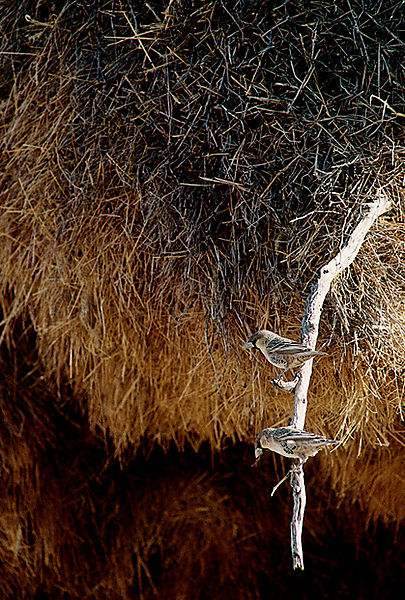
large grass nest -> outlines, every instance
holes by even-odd
[[[270,382],[275,373],[260,355],[250,357],[240,349],[250,330],[265,327],[297,339],[306,298],[319,267],[336,254],[380,188],[392,200],[392,210],[372,228],[354,264],[336,281],[323,309],[319,342],[329,355],[316,363],[310,390],[307,426],[345,442],[333,455],[317,457],[319,468],[313,478],[334,490],[334,502],[362,507],[365,523],[378,519],[397,524],[405,517],[403,467],[404,426],[405,322],[404,126],[405,112],[401,2],[266,2],[262,1],[32,2],[9,2],[0,15],[1,43],[0,268],[1,338],[4,361],[2,455],[12,482],[4,491],[6,510],[2,526],[11,563],[36,531],[49,531],[38,503],[38,463],[53,481],[54,522],[70,526],[63,516],[64,495],[58,487],[62,473],[48,461],[50,448],[62,463],[59,418],[82,430],[96,447],[95,462],[119,460],[122,469],[159,451],[208,448],[214,453],[238,441],[250,443],[264,426],[287,423],[293,408],[290,395],[275,392]],[[65,554],[57,548],[65,536],[55,533],[44,535],[34,561],[24,555],[26,590],[40,567]],[[148,561],[130,537],[125,556],[135,553],[137,589],[154,585]],[[221,515],[222,495],[210,495],[210,479],[197,479],[202,498]],[[70,471],[75,491],[84,486],[90,465],[77,460]],[[174,507],[165,530],[156,532],[156,548],[163,549],[181,508]],[[209,552],[188,566],[210,579]],[[18,525],[19,488],[31,498]],[[148,491],[138,499],[140,514],[148,515]],[[79,580],[75,594],[90,593],[72,566]],[[114,573],[97,596],[114,588]],[[77,530],[78,541],[93,534]],[[191,597],[188,590],[178,590],[178,597]],[[73,557],[65,560],[77,567],[80,559]],[[200,503],[189,500],[199,515]],[[105,505],[92,514],[105,515]]]

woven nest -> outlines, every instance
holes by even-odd
[[[364,522],[399,523],[404,517],[402,472],[405,352],[404,106],[403,46],[400,40],[401,2],[370,3],[346,2],[175,1],[165,2],[127,2],[83,3],[9,2],[1,17],[1,55],[0,257],[1,349],[4,364],[2,454],[11,482],[3,491],[6,509],[3,525],[7,562],[21,587],[5,578],[8,593],[42,580],[51,561],[59,561],[53,585],[107,597],[124,568],[132,573],[117,597],[135,589],[147,595],[157,588],[141,546],[148,535],[137,519],[122,522],[142,533],[142,543],[101,535],[90,513],[92,492],[83,492],[86,509],[76,504],[91,470],[92,460],[75,461],[69,471],[74,503],[92,532],[65,519],[66,492],[59,489],[67,469],[59,423],[84,431],[95,464],[119,463],[123,470],[148,461],[154,452],[209,447],[213,455],[239,441],[251,445],[256,433],[265,426],[287,423],[293,407],[290,395],[275,392],[270,382],[275,373],[263,358],[240,350],[250,329],[268,328],[297,340],[308,290],[321,266],[338,251],[379,189],[383,188],[394,208],[373,227],[354,264],[335,282],[324,306],[319,342],[329,355],[316,363],[311,384],[306,428],[342,439],[345,444],[332,454],[318,457],[314,480],[333,490],[335,504],[361,507]],[[189,493],[155,535],[160,571],[168,573],[168,535],[187,518],[187,502],[193,506],[195,521],[206,503],[220,520],[224,505],[210,474],[201,482],[201,506]],[[113,544],[117,570],[99,589],[84,588],[79,566],[80,545],[100,536],[100,544]],[[218,551],[212,539],[196,562],[187,562],[190,580],[202,573],[209,580],[216,550],[222,558],[232,539],[225,536]],[[52,515],[41,512],[37,485],[39,464],[53,484]],[[148,504],[154,501],[152,486],[138,497],[140,520],[157,521]],[[244,507],[233,507],[239,535],[261,537],[261,533],[249,521],[242,526]],[[103,523],[118,493],[114,488],[96,513]],[[172,597],[190,597],[190,589],[172,579]],[[60,550],[70,526],[78,533],[72,550]],[[201,521],[190,540],[213,528],[220,539],[224,531]],[[166,492],[165,480],[159,482],[160,496],[175,494],[176,484]],[[31,499],[21,510],[19,489]],[[87,564],[100,559],[98,546]],[[128,505],[119,501],[117,511],[123,515]],[[74,583],[61,582],[64,569]],[[252,596],[262,593],[256,579]],[[243,590],[253,580],[249,570]],[[34,543],[35,559],[27,554]]]

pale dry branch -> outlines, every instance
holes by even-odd
[[[379,216],[388,211],[391,204],[383,191],[379,191],[374,202],[368,205],[367,211],[337,255],[322,267],[308,297],[301,328],[301,343],[314,350],[316,345],[322,309],[325,298],[330,289],[333,280],[354,261],[368,232]],[[304,569],[302,542],[302,529],[306,498],[303,468],[302,462],[297,461],[296,467],[292,470],[291,479],[294,500],[293,513],[291,524],[291,546],[294,569]],[[301,368],[295,391],[294,410],[290,425],[302,429],[304,429],[307,406],[307,396],[312,370],[312,360],[308,360]]]

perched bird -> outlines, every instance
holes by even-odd
[[[257,461],[265,449],[271,450],[288,458],[296,459],[300,459],[304,462],[310,457],[315,455],[324,447],[338,443],[338,440],[327,440],[324,436],[312,433],[289,426],[278,428],[267,428],[261,431],[257,436],[255,442],[255,457]]]
[[[282,369],[282,373],[277,378],[278,381],[286,371],[290,369],[295,369],[314,356],[325,355],[326,353],[313,350],[291,339],[282,337],[268,330],[261,330],[251,335],[242,347],[244,349],[250,349],[255,348],[259,349],[270,363],[274,366]]]

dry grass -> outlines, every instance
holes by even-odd
[[[344,444],[329,457],[321,457],[319,479],[327,474],[343,505],[360,504],[368,521],[400,522],[404,517],[401,463],[404,441],[405,303],[404,148],[403,144],[404,84],[398,30],[401,14],[399,1],[380,4],[313,2],[308,6],[297,0],[269,9],[266,2],[151,2],[138,9],[128,2],[106,2],[101,6],[70,3],[51,15],[45,3],[13,2],[2,14],[1,68],[0,249],[1,348],[4,362],[2,460],[12,486],[3,488],[2,553],[8,570],[25,590],[45,564],[61,587],[65,566],[81,594],[80,548],[107,518],[102,505],[90,535],[65,515],[66,491],[48,489],[54,514],[41,510],[38,465],[56,482],[60,476],[49,465],[49,449],[60,448],[58,416],[74,413],[72,428],[82,426],[103,461],[102,439],[124,470],[138,451],[147,460],[154,447],[198,450],[206,442],[213,453],[239,439],[250,444],[261,427],[287,422],[292,410],[292,398],[274,391],[270,381],[274,374],[261,357],[240,351],[248,330],[266,326],[290,337],[298,337],[305,299],[316,271],[338,249],[380,186],[393,201],[393,210],[375,225],[355,262],[334,285],[323,314],[320,340],[330,355],[316,363],[310,394],[307,427],[342,439]],[[224,556],[232,540],[223,497],[211,491],[212,480],[196,479],[181,481],[159,495],[171,498],[164,523],[148,506],[154,494],[149,488],[130,524],[139,534],[138,542],[122,533],[111,556],[112,569],[94,593],[108,596],[124,568],[141,588],[155,578],[148,575],[151,552],[145,538],[155,539],[163,560],[173,549],[191,579],[195,568],[210,580],[214,555]],[[178,539],[170,546],[178,521],[192,521],[205,505],[214,516],[192,534],[182,553]],[[85,486],[91,462],[71,467],[72,487]],[[195,540],[211,529],[197,564],[185,555]],[[175,577],[166,585],[181,597],[190,597],[185,576],[182,589]],[[237,527],[248,537],[252,522],[242,525],[244,508],[236,516]],[[67,532],[72,525],[78,537],[71,551]],[[29,536],[41,531],[33,558]],[[76,496],[74,509],[87,515]],[[91,506],[92,491],[85,491],[85,503]],[[116,594],[125,598],[127,583]]]

